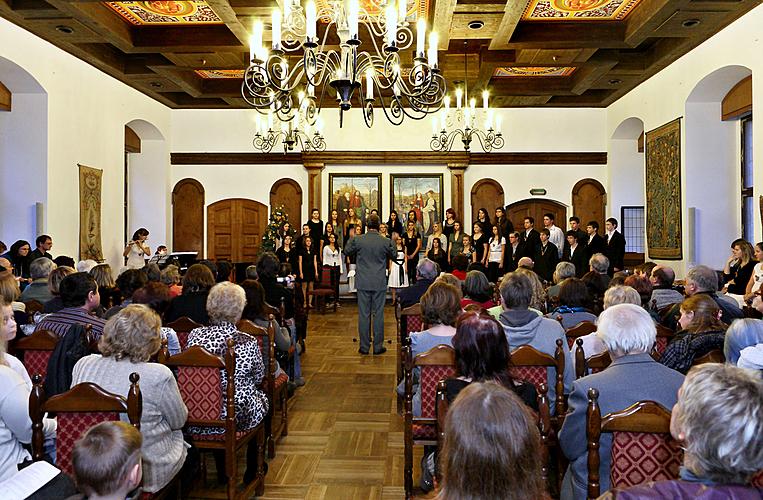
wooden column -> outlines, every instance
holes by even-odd
[[[459,218],[463,221],[465,220],[464,207],[464,195],[465,191],[464,178],[464,173],[468,166],[468,162],[461,162],[457,163],[449,163],[448,168],[451,173],[451,206],[456,212]]]
[[[322,171],[325,167],[325,163],[321,162],[304,162],[304,166],[308,173],[308,204],[307,208],[308,218],[311,210],[316,207],[322,214],[322,179],[321,175]]]

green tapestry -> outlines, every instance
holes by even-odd
[[[648,254],[649,259],[682,260],[682,204],[681,181],[681,127],[680,118],[646,133],[646,219]]]

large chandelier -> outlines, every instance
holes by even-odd
[[[360,7],[358,0],[336,1],[318,11],[314,2],[309,0],[303,9],[297,0],[283,0],[284,10],[274,9],[272,16],[272,44],[270,52],[263,44],[264,23],[255,21],[250,39],[250,65],[243,76],[242,95],[247,103],[263,114],[272,115],[281,122],[290,122],[296,118],[314,126],[326,98],[338,100],[341,126],[344,112],[352,108],[353,99],[362,109],[367,127],[372,127],[374,106],[379,103],[389,123],[400,125],[406,117],[419,120],[440,109],[446,92],[446,83],[439,70],[437,59],[438,36],[434,31],[428,35],[429,47],[425,53],[426,21],[420,18],[416,24],[416,46],[412,66],[403,69],[399,52],[413,46],[414,35],[408,20],[406,0],[400,0],[397,6],[389,0],[370,0],[371,8],[379,13],[371,13]],[[360,51],[361,39],[359,30],[362,25],[372,46],[368,51]],[[327,46],[327,39],[334,28],[340,45]],[[327,24],[319,40],[317,26],[319,18]]]
[[[429,147],[434,151],[446,152],[451,151],[456,140],[460,139],[465,151],[469,152],[473,140],[476,138],[484,152],[490,152],[494,149],[500,149],[505,145],[501,130],[500,116],[495,116],[494,110],[489,107],[489,91],[485,88],[482,93],[482,109],[478,110],[476,106],[476,98],[468,98],[468,86],[466,81],[468,73],[466,51],[464,51],[464,87],[456,87],[455,93],[456,107],[454,111],[450,106],[450,96],[444,96],[444,107],[437,116],[432,118],[432,136]],[[484,124],[484,128],[479,128],[480,124]]]

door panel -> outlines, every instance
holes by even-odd
[[[292,229],[301,234],[302,190],[299,184],[295,180],[283,178],[274,183],[270,192],[270,208],[283,206],[286,213]],[[324,214],[324,219],[329,220],[329,214]]]
[[[504,206],[504,192],[500,184],[496,181],[492,179],[483,179],[475,183],[471,191],[471,198],[472,214],[471,225],[465,228],[466,232],[471,234],[471,228],[477,219],[477,213],[480,208],[485,208],[491,220],[495,219],[495,208],[499,206]]]
[[[183,179],[175,185],[172,195],[173,213],[173,234],[172,251],[197,251],[199,258],[203,258],[205,192],[203,186],[194,179]]]
[[[227,259],[233,262],[255,262],[263,233],[266,226],[267,214],[267,207],[263,204],[249,199],[229,199],[217,202],[209,206],[207,210],[208,224],[208,253],[210,259]]]
[[[543,215],[546,213],[552,213],[555,217],[556,225],[561,228],[566,227],[567,209],[565,205],[553,200],[541,199],[527,199],[512,204],[507,207],[507,217],[513,224],[516,230],[520,232],[523,231],[524,225],[523,226],[524,218],[529,216],[534,218],[535,222],[535,229],[538,231],[543,228]]]
[[[603,185],[594,179],[583,179],[574,186],[572,191],[573,213],[580,218],[581,224],[584,228],[589,221],[597,221],[603,230],[606,210],[606,193]]]

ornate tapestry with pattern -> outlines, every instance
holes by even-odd
[[[681,128],[680,118],[646,133],[646,220],[648,251],[648,256],[653,259],[680,260],[682,256],[682,219],[681,215],[682,203],[681,180]]]
[[[80,260],[92,259],[98,262],[104,261],[102,252],[101,237],[101,214],[102,170],[96,169],[78,164],[80,181]]]

